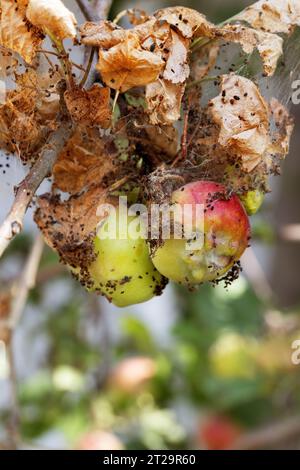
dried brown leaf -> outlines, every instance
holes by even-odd
[[[160,56],[141,48],[137,34],[128,30],[126,40],[110,48],[108,51],[100,50],[99,55],[99,62],[97,67],[100,72],[105,83],[110,87],[124,92],[133,87],[138,86],[143,86],[156,80],[164,64]]]
[[[276,69],[278,61],[283,52],[283,40],[280,36],[266,32],[259,31],[239,25],[228,25],[217,32],[218,37],[220,35],[226,40],[232,41],[241,44],[243,50],[248,54],[252,53],[256,47],[262,59],[265,74],[269,76],[273,75]]]
[[[68,142],[59,156],[53,169],[54,186],[65,192],[72,194],[77,194],[95,183],[99,184],[108,174],[115,171],[114,160],[113,156],[107,155],[104,142],[100,137],[96,129],[83,130],[78,128]]]
[[[172,82],[165,80],[158,80],[146,86],[146,92],[147,110],[150,116],[150,122],[153,124],[172,124],[180,118],[181,101],[184,93],[185,84],[173,84]]]
[[[45,140],[49,132],[53,127],[58,109],[58,96],[55,92],[52,94],[48,92],[48,88],[51,83],[50,78],[37,74],[32,68],[22,75],[16,75],[16,88],[7,92],[6,97],[6,102],[0,106],[0,147],[5,148],[12,152],[16,152],[24,162],[30,161],[37,156],[37,149]],[[46,108],[46,102],[52,97],[51,108]],[[55,83],[54,77],[52,82]]]
[[[126,31],[113,23],[109,21],[102,20],[96,23],[94,22],[87,22],[83,24],[80,28],[80,32],[82,40],[82,43],[88,46],[98,47],[107,49],[114,46],[122,41],[126,40]]]
[[[215,28],[213,24],[208,21],[205,16],[201,14],[195,10],[188,8],[178,6],[180,7],[172,7],[161,9],[154,13],[155,18],[161,21],[166,21],[170,25],[175,28],[181,33],[183,37],[190,39],[200,37],[211,37],[212,33]]]
[[[26,16],[30,23],[43,31],[49,31],[57,38],[61,40],[68,38],[74,38],[76,35],[76,26],[77,22],[73,13],[65,7],[61,0],[29,0],[28,6],[26,12]]]
[[[146,131],[150,139],[150,144],[161,150],[168,156],[171,158],[175,157],[178,151],[178,131],[172,124],[167,126],[147,126]]]
[[[273,97],[270,101],[270,108],[274,121],[276,130],[273,137],[272,145],[270,150],[281,158],[285,158],[285,156],[289,153],[290,143],[291,138],[294,127],[294,121],[285,106]]]
[[[245,21],[255,28],[264,31],[272,33],[288,33],[292,32],[295,25],[300,26],[300,4],[298,0],[260,0],[247,8],[234,18],[236,19]]]
[[[17,53],[28,63],[32,63],[43,38],[43,36],[37,28],[30,24],[26,17],[26,10],[29,0],[15,0],[13,3],[12,0],[1,0],[0,5],[0,45]]]
[[[257,86],[250,80],[234,74],[222,76],[221,93],[210,102],[212,116],[214,120],[219,126],[219,130],[218,143],[233,155],[241,159],[243,167],[246,172],[251,172],[263,159],[270,145],[269,126],[269,112],[267,104],[261,95]]]
[[[106,190],[100,185],[91,188],[79,196],[73,196],[67,201],[61,201],[59,196],[47,194],[38,198],[38,208],[35,214],[35,221],[42,232],[46,242],[50,247],[58,252],[62,261],[77,270],[77,274],[80,275],[82,281],[89,285],[90,281],[88,271],[88,267],[95,258],[93,240],[96,234],[97,224],[101,221],[101,217],[97,214],[97,210],[100,205],[107,202],[107,197]]]
[[[109,183],[117,178],[117,169],[114,165],[113,159],[95,129],[90,129],[85,132],[81,129],[77,130],[62,152],[54,168],[54,180],[53,191],[58,188],[71,194],[70,198],[63,201],[57,193],[46,194],[37,199],[38,208],[35,214],[35,220],[43,234],[47,244],[58,252],[63,262],[74,268],[74,273],[82,283],[89,287],[93,286],[88,269],[95,257],[94,242],[98,224],[105,215],[97,210],[102,204],[114,202],[108,194]]]
[[[136,25],[142,24],[149,20],[150,18],[148,14],[143,10],[136,8],[131,9],[127,10],[127,15],[131,24]]]
[[[190,72],[189,66],[187,63],[188,55],[189,41],[178,34],[175,31],[171,30],[170,44],[168,49],[169,51],[164,72],[163,73],[163,78],[170,81],[175,84],[180,83],[184,83],[188,77]]]
[[[74,122],[89,126],[99,126],[103,128],[108,128],[111,122],[110,89],[107,87],[102,87],[96,84],[88,91],[81,88],[76,88],[65,92],[65,101],[69,112]]]

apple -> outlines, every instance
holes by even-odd
[[[118,363],[112,372],[109,378],[109,385],[128,394],[132,393],[136,393],[143,389],[146,384],[154,377],[156,370],[156,364],[152,358],[140,356],[127,358]]]
[[[248,191],[240,197],[241,200],[248,215],[253,215],[258,212],[261,207],[264,200],[264,194],[262,191],[258,190],[250,190],[252,191]]]
[[[224,331],[213,344],[210,349],[208,358],[210,367],[213,374],[219,378],[228,379],[253,379],[257,374],[256,356],[258,351],[258,343],[253,337],[244,337],[236,332]]]
[[[117,228],[115,237],[107,236],[106,231],[106,225],[111,224],[111,219],[114,215],[110,214],[100,228],[94,242],[96,255],[96,259],[89,268],[90,275],[93,282],[93,289],[106,297],[110,302],[119,307],[123,307],[144,302],[149,300],[155,296],[160,295],[166,285],[167,281],[157,270],[151,260],[146,240],[141,236],[138,238],[134,239],[129,232],[129,223],[124,238],[120,233],[120,229]],[[135,217],[130,217],[127,222],[132,222]],[[116,211],[116,217],[118,221],[118,211]]]
[[[112,434],[111,432],[99,430],[95,430],[88,432],[81,437],[76,447],[76,450],[85,450],[89,451],[104,450],[124,450],[123,444],[116,435]]]
[[[180,284],[191,285],[199,284],[205,281],[212,281],[225,275],[240,257],[248,246],[250,235],[250,229],[249,220],[244,208],[239,199],[236,195],[228,195],[225,186],[211,181],[197,181],[188,184],[173,192],[170,203],[181,206],[184,210],[184,205],[189,204],[193,209],[192,225],[196,219],[195,215],[197,207],[202,207],[203,219],[200,226],[193,226],[194,233],[203,233],[203,242],[194,249],[187,238],[178,239],[173,238],[163,241],[162,245],[157,248],[152,256],[153,264],[162,275]],[[174,224],[182,222],[176,219],[176,211],[174,217]]]
[[[241,428],[228,417],[216,415],[208,418],[200,427],[198,439],[199,439],[200,444],[204,444],[208,450],[224,450],[232,448],[237,439],[239,438],[242,433]]]

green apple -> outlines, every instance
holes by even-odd
[[[250,190],[252,191],[248,191],[239,198],[242,202],[248,215],[253,215],[258,212],[258,211],[261,207],[264,200],[264,194],[262,191],[258,190]]]
[[[146,240],[141,236],[136,239],[130,233],[129,224],[136,221],[134,217],[128,217],[128,227],[122,236],[117,223],[117,227],[115,236],[108,236],[106,223],[108,226],[114,216],[113,214],[108,216],[104,224],[100,228],[94,242],[95,249],[97,256],[96,260],[92,263],[89,269],[94,285],[94,289],[106,297],[110,302],[119,307],[123,307],[144,302],[149,300],[155,296],[161,294],[167,282],[165,278],[160,274],[154,266],[150,258]],[[116,210],[116,219],[118,219],[119,212]]]

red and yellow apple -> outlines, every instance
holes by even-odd
[[[250,229],[249,220],[244,208],[236,194],[230,196],[223,185],[209,181],[197,181],[188,184],[173,192],[171,199],[172,204],[181,206],[184,210],[184,205],[191,205],[193,209],[192,214],[192,225],[195,221],[193,228],[195,233],[203,233],[202,242],[197,248],[193,248],[193,243],[185,238],[164,240],[162,245],[157,248],[152,258],[154,265],[160,273],[173,281],[187,285],[199,284],[205,281],[212,281],[225,275],[240,257],[248,246],[250,235]],[[200,224],[195,216],[197,206],[201,208],[203,216]],[[174,211],[174,226],[182,221],[176,220],[176,211]]]

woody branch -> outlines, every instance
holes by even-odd
[[[71,127],[69,123],[63,123],[50,137],[48,141],[41,151],[37,160],[23,181],[21,182],[16,191],[16,195],[12,206],[4,221],[0,227],[0,258],[10,243],[23,229],[23,220],[27,210],[37,190],[43,181],[50,173],[58,155],[71,133]]]
[[[71,126],[64,122],[50,137],[48,141],[41,151],[38,159],[25,178],[20,184],[17,189],[15,199],[11,208],[0,228],[0,258],[12,240],[22,231],[24,217],[29,206],[36,192],[43,181],[51,172],[54,164],[59,153],[71,134]],[[85,0],[77,0],[78,4],[88,20],[97,20],[106,18],[112,5],[112,0],[95,0],[92,2]]]
[[[110,9],[112,5],[112,0],[91,0],[93,1],[85,0],[76,0],[87,20],[92,21],[98,21],[102,19],[107,19]]]

